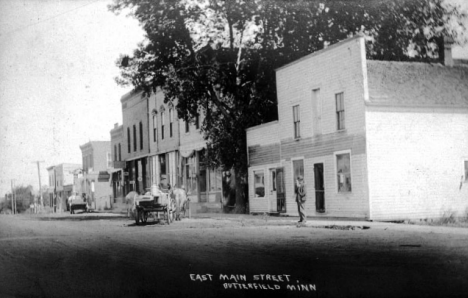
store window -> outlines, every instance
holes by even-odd
[[[337,184],[338,192],[351,192],[352,188],[351,185],[351,181],[350,158],[350,153],[345,153],[343,154],[336,154],[337,177]]]
[[[264,171],[254,171],[254,193],[256,198],[260,198],[265,196],[264,176]]]
[[[213,192],[222,191],[222,172],[218,169],[212,169],[209,171],[210,183],[210,191]]]
[[[197,186],[196,165],[196,157],[194,153],[191,157],[185,158],[183,160],[185,177],[185,183],[187,192],[191,194],[196,194],[197,192]]]
[[[168,189],[170,183],[169,179],[168,170],[168,166],[167,161],[166,154],[161,154],[159,156],[160,172],[159,170],[160,176],[160,188],[164,189]]]

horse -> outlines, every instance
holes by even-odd
[[[126,196],[125,199],[127,200],[125,200],[127,208],[127,215],[130,219],[131,218],[134,216],[135,206],[135,200],[138,196],[138,192],[134,191],[130,191]]]
[[[175,208],[176,216],[175,220],[181,220],[181,219],[180,215],[182,211],[185,218],[185,213],[188,208],[189,200],[187,197],[187,194],[184,188],[172,188],[170,192],[171,201],[175,204]]]

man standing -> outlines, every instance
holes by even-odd
[[[305,207],[304,205],[306,201],[306,190],[302,175],[298,175],[296,179],[295,190],[296,201],[298,206],[298,211],[300,219],[298,223],[299,224],[305,224],[307,220],[306,219]]]

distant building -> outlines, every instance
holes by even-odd
[[[77,191],[81,194],[84,194],[88,197],[91,208],[97,210],[101,210],[112,207],[113,200],[112,195],[112,189],[110,183],[110,176],[109,172],[113,172],[113,168],[110,141],[91,141],[80,146],[82,152],[83,172],[83,177],[80,182],[80,189]]]
[[[54,208],[54,211],[60,212],[68,210],[67,203],[67,199],[76,191],[74,186],[75,182],[74,176],[76,171],[81,169],[81,164],[63,163],[58,165],[48,167],[47,169],[49,177],[49,185],[48,190],[49,196],[48,200],[44,199],[44,204],[49,207]]]
[[[116,122],[113,129],[110,131],[111,141],[111,145],[113,165],[114,170],[111,171],[112,191],[114,202],[116,202],[118,198],[123,198],[125,193],[124,184],[125,166],[125,162],[122,158],[122,149],[124,141],[123,132],[123,125],[119,126]]]
[[[373,220],[397,220],[441,217],[444,212],[466,213],[468,202],[468,67],[449,67],[453,64],[450,53],[445,54],[445,65],[403,62],[374,61],[366,59],[365,42],[361,35],[338,43],[279,68],[276,72],[279,120],[247,129],[247,138],[249,161],[249,194],[250,212],[267,212],[297,215],[297,208],[294,198],[294,181],[299,174],[304,177],[307,193],[306,211],[311,216],[366,218]]]
[[[125,193],[132,191],[137,191],[143,194],[150,185],[150,178],[147,158],[149,154],[148,127],[148,103],[146,97],[142,97],[142,93],[136,93],[130,92],[121,97],[121,101],[123,118],[122,131],[123,129],[122,158],[125,162]]]

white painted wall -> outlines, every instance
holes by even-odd
[[[463,175],[463,159],[468,159],[468,110],[411,108],[413,109],[374,107],[368,107],[366,114],[368,151],[369,190],[371,202],[371,219],[397,220],[404,219],[419,219],[440,217],[444,212],[455,211],[460,215],[465,214],[468,207],[468,183],[460,183]]]

